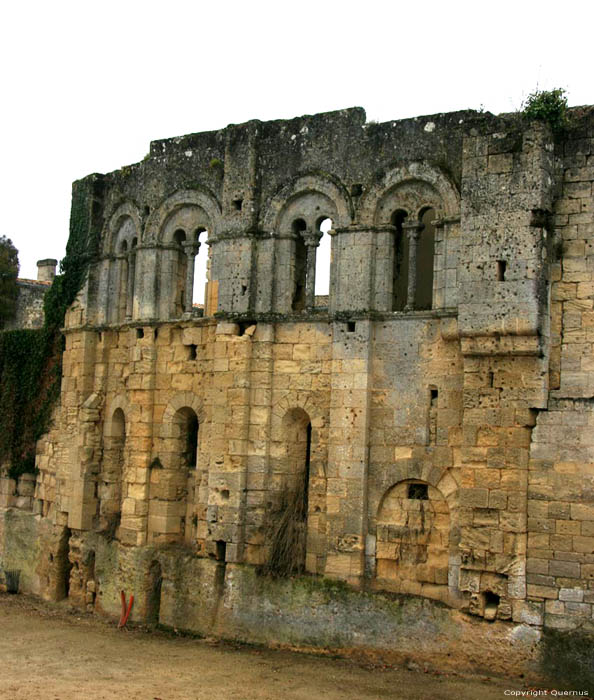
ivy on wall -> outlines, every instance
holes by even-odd
[[[19,267],[18,260],[18,252],[10,239],[0,235],[0,329],[7,320],[13,318],[15,314],[18,293],[17,280]]]
[[[62,332],[66,312],[84,283],[89,264],[97,255],[101,224],[101,204],[102,176],[93,175],[75,183],[73,187],[69,238],[65,256],[60,265],[60,274],[56,276],[44,299],[45,322],[42,329],[7,331],[0,333],[0,467],[6,469],[12,478],[35,470],[35,443],[48,430],[52,409],[60,393],[62,358],[64,343]]]

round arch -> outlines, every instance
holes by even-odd
[[[190,206],[198,207],[206,213],[210,225],[209,236],[215,236],[220,227],[221,207],[215,196],[209,191],[204,188],[189,190],[181,190],[166,198],[150,215],[147,221],[145,231],[145,242],[160,242],[164,226],[171,215],[179,209]]]
[[[390,194],[401,188],[410,188],[411,191],[418,190],[418,202],[412,211],[406,212],[410,215],[418,216],[422,208],[430,207],[440,209],[442,214],[448,218],[459,216],[460,208],[460,196],[456,187],[443,172],[425,163],[415,162],[392,169],[387,173],[362,196],[359,209],[360,224],[374,225],[391,222],[389,220],[383,221],[382,203]],[[393,208],[408,208],[401,205]]]
[[[104,228],[102,236],[103,240],[103,250],[104,254],[114,254],[118,252],[115,247],[118,242],[118,234],[121,230],[127,219],[131,221],[130,233],[125,235],[125,240],[129,249],[135,236],[140,244],[142,237],[142,226],[140,213],[138,207],[132,201],[124,201],[117,206],[107,220],[107,224]]]
[[[308,194],[312,195],[319,194],[331,201],[335,208],[335,212],[329,213],[329,218],[337,219],[333,222],[335,227],[344,227],[349,225],[353,218],[353,209],[351,200],[345,187],[338,179],[324,173],[309,173],[296,178],[285,184],[270,199],[264,207],[263,230],[269,233],[276,232],[281,224],[285,210],[299,197]]]
[[[181,410],[187,408],[192,409],[196,415],[201,426],[206,423],[206,414],[202,402],[198,396],[192,392],[186,391],[175,395],[167,405],[163,415],[160,432],[160,437],[164,438],[168,438],[172,436],[172,426],[175,420],[176,413]]]

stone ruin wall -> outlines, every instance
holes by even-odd
[[[155,618],[154,581],[160,579],[157,619],[193,621],[207,586],[226,586],[242,565],[263,565],[270,558],[274,527],[303,470],[307,442],[309,476],[304,567],[307,572],[345,581],[359,589],[418,595],[485,618],[567,630],[591,619],[594,600],[594,512],[593,363],[594,119],[592,107],[572,110],[572,128],[556,141],[544,124],[523,122],[519,116],[464,112],[369,125],[360,109],[268,123],[256,122],[154,143],[145,161],[110,174],[90,176],[74,186],[87,189],[92,228],[101,232],[101,253],[66,320],[62,391],[52,430],[38,443],[37,482],[3,480],[1,497],[5,512],[3,553],[5,564],[18,561],[8,531],[36,540],[35,565],[23,566],[24,582],[32,591],[113,612],[123,583],[137,594],[136,619]],[[328,300],[316,300],[313,281],[320,220],[331,218],[332,259]],[[191,307],[193,257],[208,248],[209,268],[204,311]],[[29,533],[25,512],[36,514],[35,536]]]

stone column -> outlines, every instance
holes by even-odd
[[[409,311],[414,309],[416,286],[416,268],[418,240],[423,226],[418,222],[403,223],[403,230],[408,239],[408,275],[407,302],[405,307],[405,311]]]
[[[182,246],[187,257],[186,277],[185,288],[185,296],[184,313],[192,314],[193,305],[194,266],[196,255],[197,255],[201,244],[199,242],[185,241]]]
[[[132,319],[135,276],[135,269],[136,251],[135,249],[131,249],[128,255],[128,271],[126,297],[126,311],[125,316],[126,320]]]
[[[319,231],[305,231],[301,233],[307,249],[306,289],[305,296],[305,303],[306,309],[311,310],[315,309],[315,279],[316,257],[316,250],[320,243],[321,238],[323,234]]]

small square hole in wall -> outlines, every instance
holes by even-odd
[[[505,281],[506,269],[506,265],[507,267],[506,261],[502,260],[498,260],[500,261],[497,261],[497,281]]]
[[[351,186],[351,190],[350,192],[351,196],[356,197],[360,196],[362,193],[362,186],[360,183],[356,183]]]
[[[352,321],[348,321],[350,322],[347,322],[347,327],[346,331],[350,333],[355,332],[356,328],[356,322]]]
[[[428,500],[428,484],[413,483],[408,485],[408,498],[415,500]]]
[[[216,550],[215,555],[217,561],[226,561],[226,542],[222,540],[215,541]]]
[[[192,344],[188,346],[188,356],[189,360],[196,360],[197,358],[197,345],[193,344]]]
[[[154,337],[155,341],[158,337],[158,332],[159,334],[158,328],[155,328],[153,332]]]
[[[232,203],[235,210],[240,211],[242,210],[243,199],[234,199]]]
[[[136,337],[139,339],[144,338],[144,329],[142,328],[137,328],[136,331]]]
[[[247,291],[247,285],[241,285],[241,295],[244,297]]]

